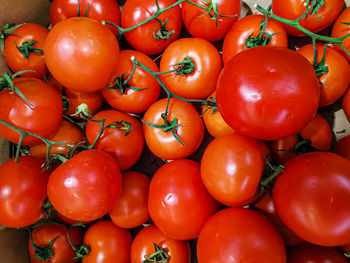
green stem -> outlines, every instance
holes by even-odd
[[[141,262],[144,263],[168,263],[170,258],[165,249],[159,247],[157,244],[153,243],[153,244],[155,248],[155,252],[147,258],[146,258]]]
[[[38,42],[34,40],[29,41],[31,42],[24,41],[21,46],[17,46],[17,48],[23,56],[23,57],[28,59],[29,61],[29,57],[31,53],[42,54],[44,53],[43,49],[36,48],[35,49],[34,44]]]

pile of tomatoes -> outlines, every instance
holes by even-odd
[[[345,255],[350,249],[350,135],[335,142],[331,124],[318,112],[338,104],[350,121],[350,36],[350,8],[344,8],[344,0],[272,0],[270,8],[256,7],[264,14],[241,16],[241,0],[127,0],[122,5],[114,0],[53,0],[51,8],[51,29],[31,23],[5,27],[2,32],[4,56],[13,76],[6,73],[0,79],[0,135],[18,147],[15,156],[0,165],[0,224],[8,227],[29,229],[28,249],[31,262],[67,262],[198,263],[265,263],[348,262]],[[289,40],[307,35],[312,37],[308,43],[294,51]]]

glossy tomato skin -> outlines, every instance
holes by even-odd
[[[95,120],[101,120],[105,118],[105,125],[112,124],[110,123],[125,121],[132,125],[132,127],[129,134],[125,135],[125,129],[111,128],[105,129],[101,137],[94,148],[109,153],[117,162],[122,171],[129,169],[138,161],[142,153],[144,145],[144,138],[141,123],[134,117],[122,112],[114,110],[104,110],[99,112],[92,117]],[[93,122],[88,122],[85,132],[88,142],[92,144],[100,132],[100,124]]]
[[[18,47],[21,47],[24,42],[30,42],[35,39],[36,43],[32,46],[42,50],[44,46],[44,44],[46,37],[49,32],[47,28],[37,24],[30,23],[26,23],[18,28],[11,34],[6,38],[4,45],[4,51],[6,62],[10,69],[14,72],[25,70],[32,70],[35,72],[27,72],[20,75],[22,77],[32,77],[40,79],[43,79],[47,73],[47,69],[45,63],[44,54],[36,53],[31,53],[28,58],[24,57],[22,53],[18,49]]]
[[[126,230],[119,227],[115,225],[109,220],[105,220],[96,223],[89,227],[87,231],[84,236],[84,245],[86,245],[90,248],[90,252],[88,256],[82,259],[82,263],[100,263],[111,262],[126,263],[130,263],[130,250],[132,239],[131,234]]]
[[[350,15],[350,7],[348,7],[344,9],[336,20],[332,28],[331,35],[331,37],[337,38],[342,37],[350,33],[350,26],[342,23],[343,22],[349,21]],[[350,46],[350,40],[347,36],[342,42],[342,43],[345,48],[345,49],[349,50]],[[350,57],[344,50],[343,51],[339,45],[335,45],[335,48],[342,54],[346,57],[349,62]]]
[[[342,156],[350,160],[350,135],[348,135],[342,138],[338,141],[336,143],[334,147],[333,152]]]
[[[14,159],[10,159],[0,165],[0,224],[9,227],[24,227],[32,224],[41,219],[42,215],[41,209],[43,203],[47,196],[46,188],[49,172],[42,169],[42,162],[35,157],[27,156],[21,156],[19,159],[20,161],[16,163]]]
[[[132,77],[128,82],[129,85],[137,89],[142,89],[140,90],[134,90],[128,87],[125,93],[123,93],[119,90],[115,89],[111,89],[106,87],[101,90],[103,96],[109,105],[118,110],[130,113],[140,113],[145,111],[150,105],[156,101],[160,93],[160,85],[154,77],[139,67],[137,67]],[[133,70],[134,64],[131,60],[132,56],[149,69],[155,72],[159,72],[159,69],[156,63],[148,56],[141,52],[134,50],[122,50],[120,53],[118,66],[110,80],[109,87],[113,87],[115,84],[115,78],[121,78],[124,73],[126,79],[129,77]]]
[[[92,92],[102,89],[108,82],[117,65],[119,54],[119,45],[117,40],[113,33],[99,22],[90,18],[78,17],[69,18],[55,25],[47,36],[44,47],[45,51],[45,61],[49,70],[56,80],[64,86],[68,88],[83,92]]]
[[[215,41],[221,40],[229,29],[238,19],[240,12],[241,8],[241,4],[239,0],[220,0],[216,1],[218,14],[219,14],[217,23],[216,25],[216,21],[207,14],[205,10],[199,8],[190,3],[186,2],[182,3],[181,10],[182,18],[185,26],[188,31],[192,36],[204,39],[212,42]],[[201,6],[205,7],[211,4],[206,4],[202,1],[198,0],[194,0],[193,2]],[[209,13],[213,16],[213,10]]]
[[[154,175],[151,181],[149,192],[148,205],[150,216],[155,225],[166,235],[172,238],[182,240],[196,239],[202,227],[211,215],[215,213],[218,208],[218,204],[209,194],[206,190],[200,178],[200,166],[197,162],[187,159],[183,159],[173,161],[162,166]]]
[[[157,244],[158,246],[166,251],[169,257],[168,263],[190,263],[190,247],[187,241],[173,239],[168,237],[161,232],[156,226],[152,224],[142,229],[135,237],[132,243],[131,248],[131,262],[136,263],[141,263],[155,252],[155,249],[153,243]]]
[[[297,132],[301,130],[312,118],[318,109],[320,92],[317,77],[312,66],[303,56],[296,52],[285,48],[273,47],[266,46],[248,49],[236,55],[227,63],[219,76],[217,90],[217,102],[218,108],[226,122],[237,132],[246,136],[264,140],[272,140],[282,138]]]
[[[348,120],[350,121],[350,89],[348,89],[348,90],[345,94],[342,100],[342,107],[345,114]]]
[[[198,263],[212,262],[219,263],[245,263],[249,262],[272,263],[286,263],[286,253],[284,244],[281,236],[272,224],[266,217],[255,211],[244,208],[229,208],[220,211],[211,217],[204,226],[199,234],[197,246]]]
[[[175,72],[167,74],[162,74],[160,77],[163,82],[168,89],[175,94],[184,98],[191,99],[203,99],[210,95],[216,88],[216,82],[222,68],[221,56],[215,46],[208,41],[200,38],[182,38],[171,43],[164,51],[160,63],[160,72],[167,72],[177,68],[176,64],[184,61],[187,57],[191,59],[195,67],[192,73],[182,75]]]
[[[96,150],[86,150],[76,155],[55,169],[51,175],[48,183],[47,190],[49,198],[52,204],[57,211],[68,218],[80,221],[91,221],[101,217],[110,211],[120,194],[121,190],[121,175],[119,167],[114,159],[108,154],[104,152]]]
[[[235,23],[229,30],[225,36],[223,44],[222,53],[222,57],[224,65],[235,55],[240,52],[246,49],[245,47],[247,39],[250,37],[255,38],[259,36],[260,30],[260,26],[263,21],[264,17],[263,15],[249,15],[242,18]],[[288,42],[287,33],[284,28],[282,24],[275,20],[269,18],[266,24],[265,33],[272,35],[271,39],[268,44],[269,46],[288,47]],[[266,35],[263,36],[266,37]]]
[[[29,105],[16,94],[9,90],[5,90],[0,93],[0,118],[24,130],[46,138],[52,137],[59,129],[62,119],[62,102],[61,95],[53,88],[42,80],[31,78],[26,78],[17,78],[13,80],[14,84],[32,105],[32,106]],[[14,143],[18,143],[19,137],[18,133],[0,124],[0,135],[4,137],[8,140]],[[23,144],[28,145],[39,144],[41,140],[31,136],[24,138]]]
[[[306,241],[312,243],[323,246],[339,246],[348,243],[350,239],[350,229],[347,227],[350,223],[350,211],[346,205],[350,200],[350,161],[336,154],[324,152],[313,152],[300,155],[291,159],[285,163],[285,169],[277,178],[274,184],[273,193],[273,199],[276,210],[281,219],[293,232]]]
[[[153,20],[128,32],[124,35],[128,43],[135,49],[149,55],[153,55],[159,53],[165,49],[165,47],[178,38],[182,27],[182,23],[180,7],[178,5],[156,17],[164,23],[168,18],[168,21],[165,28],[170,31],[174,30],[169,39],[163,39],[157,40],[154,36],[158,31],[160,27],[160,22]],[[122,28],[128,28],[146,20],[157,11],[157,7],[155,1],[151,0],[128,0],[123,7],[121,15],[121,24]],[[177,2],[174,0],[158,0],[159,8],[163,9]]]

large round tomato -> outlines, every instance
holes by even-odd
[[[313,152],[300,155],[291,159],[285,163],[285,169],[276,179],[273,190],[273,199],[276,210],[281,219],[287,226],[290,229],[300,237],[308,242],[325,246],[339,246],[350,242],[350,209],[347,204],[350,202],[350,161],[343,157],[332,153],[322,152]]]
[[[294,51],[284,48],[264,46],[250,49],[241,52],[235,56],[227,63],[219,76],[217,90],[217,100],[218,108],[226,122],[237,132],[247,136],[265,140],[272,140],[281,138],[290,135],[299,131],[312,119],[318,109],[320,92],[317,76],[312,66],[305,57]]]

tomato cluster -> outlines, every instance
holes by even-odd
[[[15,155],[0,165],[0,224],[9,227],[26,227],[30,229],[28,248],[31,262],[136,263],[226,263],[347,262],[345,254],[350,248],[350,134],[334,134],[332,121],[324,115],[337,107],[350,121],[350,44],[349,7],[342,10],[345,0],[271,0],[271,8],[256,7],[263,14],[253,14],[241,17],[241,0],[127,0],[122,6],[113,0],[52,0],[50,28],[30,23],[2,29],[4,57],[12,74],[5,73],[0,79],[0,135],[16,146]],[[309,34],[304,46],[293,47],[294,38]]]

